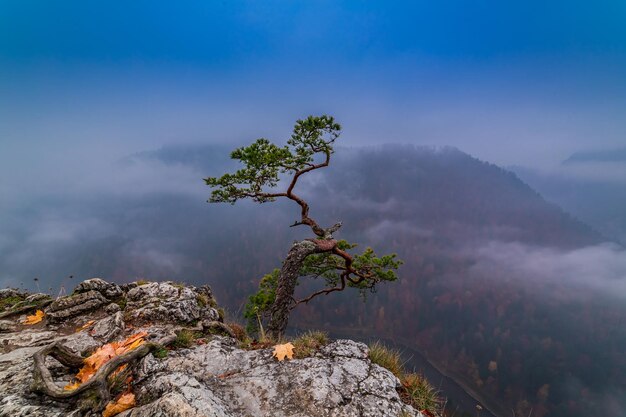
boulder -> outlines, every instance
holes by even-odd
[[[106,343],[112,340],[123,332],[125,326],[122,313],[118,311],[118,312],[95,323],[95,324],[90,331],[90,335],[103,343]]]
[[[129,290],[127,294],[127,317],[133,321],[146,322],[175,323],[190,323],[194,321],[205,319],[212,320],[220,320],[218,311],[212,307],[214,301],[209,289],[208,296],[204,289],[201,293],[196,288],[179,285],[171,282],[155,282],[137,286]]]
[[[0,333],[14,331],[17,326],[15,322],[14,321],[6,320],[0,320]]]
[[[144,358],[140,367],[137,389],[139,402],[150,402],[120,415],[124,417],[148,417],[161,407],[168,410],[161,415],[170,417],[197,416],[280,417],[295,416],[306,417],[356,416],[376,417],[419,416],[417,411],[402,403],[396,390],[401,382],[390,372],[369,361],[367,347],[363,344],[348,340],[340,340],[333,342],[313,357],[279,362],[273,357],[270,349],[247,351],[237,348],[230,338],[216,337],[208,344],[173,353],[165,360],[159,361],[150,356]]]
[[[105,297],[111,300],[119,297],[123,295],[123,292],[121,287],[114,283],[110,283],[105,281],[100,278],[93,278],[83,281],[74,289],[74,293],[78,294],[83,293],[90,291],[97,291]]]
[[[0,301],[9,298],[14,298],[25,299],[28,294],[21,291],[17,289],[11,288],[3,288],[5,289],[0,289]]]
[[[50,323],[56,323],[79,316],[94,310],[108,303],[108,301],[100,292],[93,290],[63,297],[55,301],[47,308],[46,313],[48,319]]]

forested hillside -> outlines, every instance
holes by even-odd
[[[500,407],[506,415],[527,416],[532,408],[532,416],[617,415],[624,409],[626,325],[624,248],[605,242],[601,235],[550,203],[511,173],[452,148],[437,149],[391,146],[365,149],[338,149],[332,166],[302,184],[313,213],[323,225],[344,221],[339,237],[370,244],[383,252],[395,251],[405,262],[398,282],[383,287],[363,304],[354,293],[316,299],[308,307],[295,310],[292,317],[294,325],[341,331],[364,331],[371,336],[387,337],[418,348],[446,370]],[[178,147],[134,155],[120,163],[119,170],[185,170],[184,180],[197,177],[199,189],[187,192],[188,183],[178,183],[174,175],[167,192],[150,191],[121,198],[85,197],[81,200],[44,198],[6,216],[13,220],[3,236],[14,243],[0,257],[4,277],[33,287],[32,277],[39,277],[57,292],[60,284],[70,288],[72,280],[95,276],[121,280],[131,277],[210,283],[221,304],[238,315],[248,294],[255,292],[259,277],[279,266],[293,240],[309,236],[290,226],[297,217],[297,208],[285,201],[261,206],[243,202],[233,208],[205,204],[209,189],[202,188],[201,177],[221,172],[227,162],[214,156],[226,151],[209,147]],[[49,231],[61,223],[69,231],[72,224],[90,225],[90,233],[50,244]],[[67,219],[67,207],[77,204],[91,209]],[[10,231],[28,223],[32,234],[20,239]]]

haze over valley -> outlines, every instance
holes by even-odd
[[[389,338],[421,351],[437,364],[484,397],[494,410],[513,408],[566,416],[574,410],[604,409],[610,415],[623,407],[625,365],[623,359],[626,282],[626,251],[622,246],[548,201],[511,172],[450,147],[429,148],[406,145],[383,145],[374,147],[338,149],[331,167],[305,180],[301,193],[311,202],[312,211],[324,225],[344,221],[339,237],[371,245],[383,252],[396,252],[405,261],[398,284],[383,286],[364,303],[354,293],[319,299],[294,312],[294,325]],[[4,245],[0,261],[2,286],[40,286],[54,294],[87,277],[100,276],[121,282],[142,278],[209,284],[234,316],[239,315],[248,295],[255,290],[259,277],[279,266],[291,241],[307,234],[289,227],[298,212],[290,202],[259,205],[242,202],[232,207],[206,204],[207,190],[200,178],[232,166],[222,145],[172,146],[136,153],[120,159],[109,167],[114,176],[144,179],[144,192],[120,188],[82,193],[80,198],[58,194],[23,202],[11,212],[4,211]]]
[[[146,1],[96,3],[73,0],[61,2],[3,0],[0,4],[0,288],[17,287],[61,297],[86,278],[98,277],[119,283],[148,279],[209,286],[232,320],[244,321],[243,307],[263,276],[280,267],[294,241],[328,234],[291,226],[304,218],[295,203],[284,198],[262,204],[245,199],[233,204],[208,204],[212,189],[203,181],[242,168],[228,156],[262,137],[280,146],[287,144],[296,120],[328,114],[338,123],[324,133],[341,132],[340,137],[322,146],[335,148],[329,166],[299,177],[296,192],[310,204],[311,216],[324,227],[343,222],[334,237],[374,248],[377,254],[396,253],[403,262],[396,282],[384,282],[363,299],[353,288],[319,297],[291,311],[288,332],[315,329],[359,340],[384,339],[411,352],[451,389],[446,417],[553,417],[588,416],[626,417],[626,42],[626,7],[623,0],[495,2],[357,1],[353,0],[184,2]],[[325,281],[301,278],[296,296],[321,288]],[[273,149],[268,158],[296,158],[287,151]],[[308,142],[309,149],[319,160],[324,152]],[[291,159],[300,168],[311,162]],[[337,255],[335,246],[320,251]]]

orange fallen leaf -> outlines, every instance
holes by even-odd
[[[113,372],[109,375],[109,378],[114,378],[122,372],[128,367],[128,363],[121,365]]]
[[[76,375],[76,379],[81,383],[88,381],[96,372],[97,370],[92,366],[88,365],[84,365],[79,371]]]
[[[132,393],[125,393],[120,398],[115,401],[109,402],[106,407],[102,414],[102,417],[111,417],[116,415],[135,406],[135,395]]]
[[[129,351],[133,350],[138,347],[144,343],[144,339],[138,339],[127,345],[121,346],[116,349],[116,354],[120,355]]]
[[[74,383],[70,383],[65,386],[64,385],[64,390],[69,390],[67,391],[73,390],[78,388],[81,384],[79,381],[75,381]]]
[[[145,331],[143,331],[130,336],[126,339],[122,341],[118,342],[119,346],[128,346],[141,339],[143,341],[144,338],[148,336],[148,333]]]
[[[115,348],[110,344],[106,344],[96,350],[93,354],[88,357],[84,359],[85,366],[83,366],[77,375],[77,378],[83,382],[89,379],[100,367],[106,363],[111,359],[116,356],[117,356]]]
[[[32,325],[38,323],[42,321],[45,315],[45,313],[41,310],[37,310],[34,315],[29,315],[23,322],[23,324],[30,325]]]
[[[115,357],[123,354],[136,348],[145,343],[144,337],[147,336],[147,332],[140,332],[122,341],[106,344],[97,349],[92,355],[84,359],[84,365],[79,371],[76,376],[76,378],[79,382],[83,383],[87,381],[106,363]],[[120,369],[117,370],[119,373]]]
[[[293,345],[289,342],[285,344],[274,345],[274,349],[273,356],[277,358],[279,360],[277,361],[282,361],[286,358],[291,359],[293,359],[293,355],[294,345]]]
[[[92,326],[95,322],[95,320],[91,320],[87,322],[82,326],[76,330],[76,334],[77,333],[86,329]]]

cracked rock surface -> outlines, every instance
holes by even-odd
[[[400,383],[396,377],[387,370],[370,362],[366,345],[349,340],[337,340],[323,348],[313,357],[278,362],[272,356],[271,349],[248,351],[237,349],[232,338],[216,337],[208,343],[193,349],[177,351],[164,360],[158,360],[150,355],[143,359],[136,391],[139,401],[151,402],[119,415],[125,417],[152,417],[157,403],[169,411],[157,415],[170,416],[231,416],[252,417],[265,416],[374,417],[421,416],[418,412],[402,403],[396,390]]]
[[[219,315],[216,309],[208,306],[203,306],[212,296],[210,290],[174,284],[170,282],[156,282],[134,287],[127,292],[128,307],[127,308],[133,319],[140,320],[172,323],[185,322],[190,322],[201,319],[218,320]]]
[[[189,348],[172,349],[159,359],[150,354],[131,364],[133,379],[132,389],[136,396],[137,406],[118,415],[122,417],[326,417],[408,417],[423,417],[421,413],[402,403],[396,389],[400,384],[397,378],[387,370],[371,363],[366,345],[349,340],[337,340],[322,348],[311,357],[278,362],[272,355],[272,349],[248,350],[239,349],[237,340],[227,336],[211,335],[205,331],[203,344],[194,344]],[[46,317],[41,323],[30,326],[21,324],[27,313],[5,317],[0,335],[0,417],[100,417],[99,413],[79,410],[75,399],[57,401],[31,391],[34,353],[51,343],[59,341],[76,353],[85,355],[106,343],[124,338],[141,330],[148,332],[148,338],[156,340],[182,327],[201,326],[203,321],[220,320],[212,293],[208,287],[197,288],[168,282],[139,285],[135,283],[118,286],[99,279],[91,279],[80,284],[73,294],[56,300],[45,309]],[[59,386],[67,384],[75,373],[49,357],[45,363]]]

